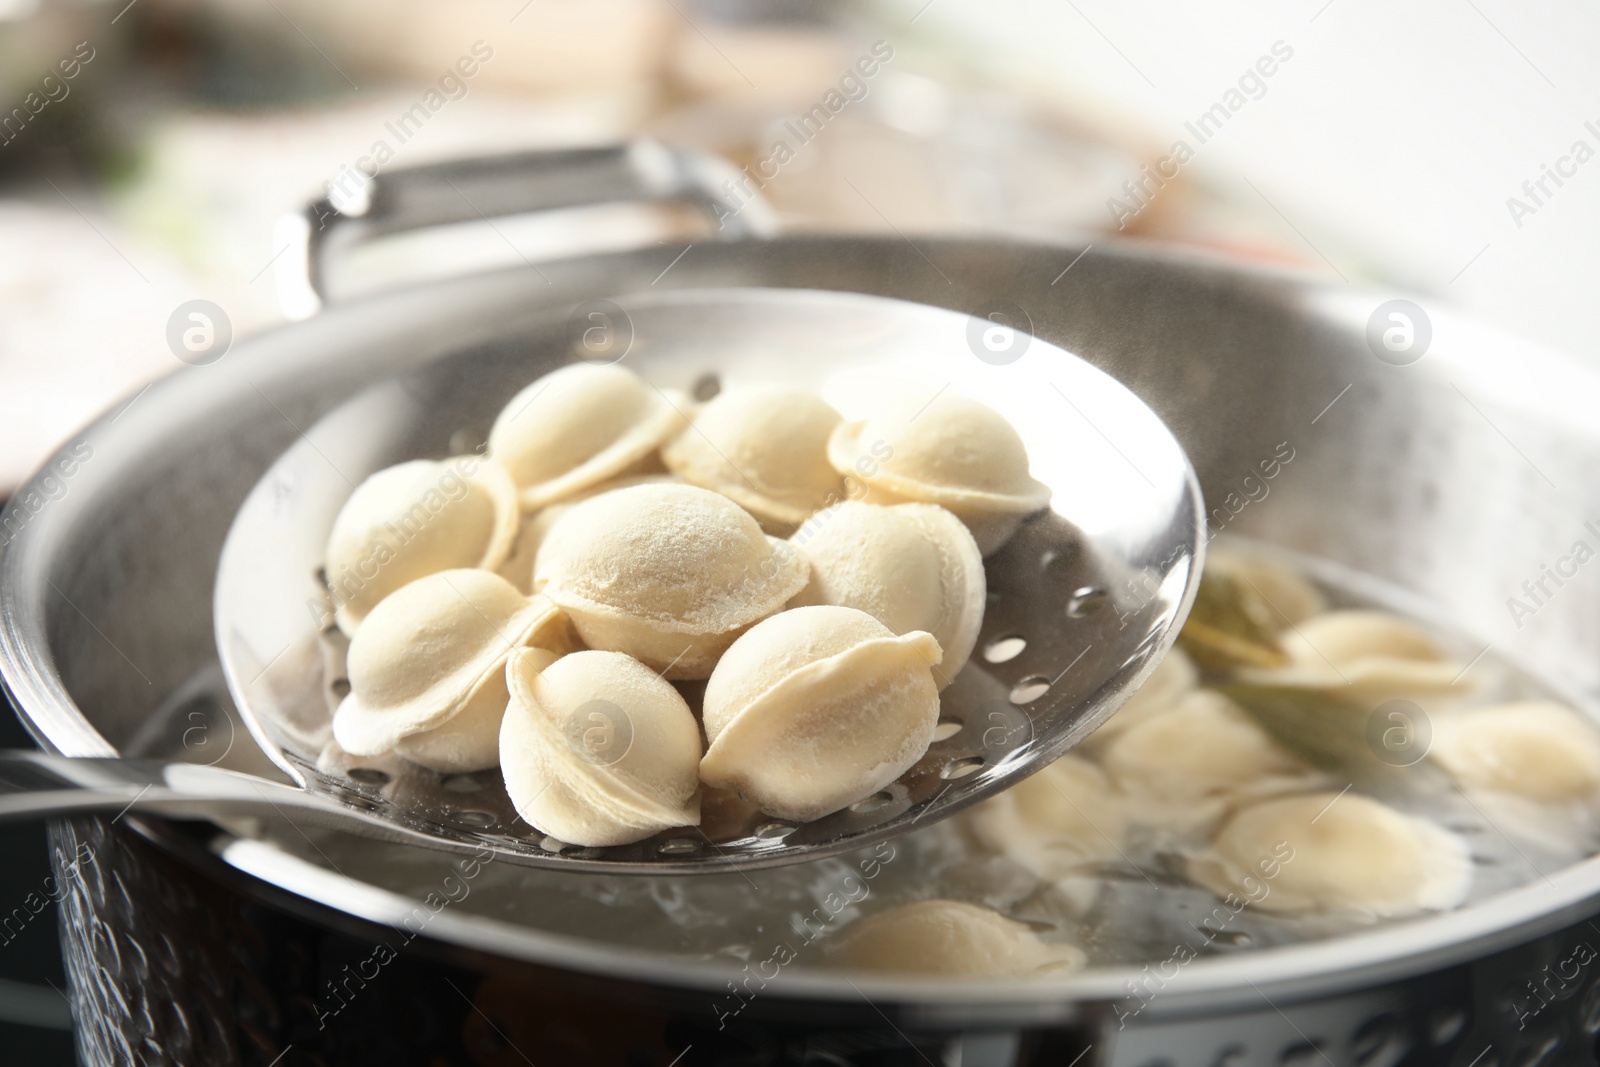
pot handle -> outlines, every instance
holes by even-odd
[[[699,209],[715,222],[720,240],[764,236],[777,230],[772,208],[756,194],[739,195],[741,172],[720,157],[667,147],[655,141],[639,140],[612,146],[536,151],[466,159],[381,172],[370,178],[348,168],[323,197],[279,222],[283,233],[275,245],[301,245],[303,253],[287,260],[277,275],[280,298],[290,318],[305,318],[329,302],[329,279],[352,250],[381,237],[428,227],[608,203],[680,204]]]

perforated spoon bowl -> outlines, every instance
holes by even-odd
[[[819,291],[739,289],[622,295],[580,306],[507,343],[448,354],[423,368],[375,384],[316,424],[265,475],[239,511],[222,556],[215,593],[216,636],[230,690],[258,743],[296,784],[291,787],[215,770],[97,761],[104,807],[145,784],[130,806],[197,813],[264,809],[361,833],[451,850],[491,849],[513,862],[575,870],[677,874],[787,864],[850,850],[930,824],[1005,788],[1057,758],[1103,723],[1147,677],[1170,646],[1195,594],[1203,550],[1203,513],[1196,478],[1180,446],[1160,419],[1115,379],[1011,322],[881,298]],[[851,418],[888,388],[934,396],[947,389],[979,399],[1006,415],[1026,443],[1035,477],[1052,487],[1053,501],[985,563],[990,597],[973,659],[942,694],[940,725],[928,754],[890,787],[842,811],[802,825],[770,818],[735,799],[707,805],[702,822],[624,846],[585,849],[554,840],[519,819],[496,770],[445,776],[395,757],[357,759],[327,748],[332,709],[346,690],[342,638],[328,623],[321,557],[335,514],[362,478],[395,462],[468,453],[481,444],[500,406],[529,381],[595,350],[598,326],[605,360],[621,361],[649,382],[706,398],[722,386],[777,381],[817,390]],[[59,761],[44,758],[28,766],[61,793]]]

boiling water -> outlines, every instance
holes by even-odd
[[[857,853],[778,869],[691,876],[608,876],[553,872],[490,861],[465,877],[452,857],[335,834],[291,829],[268,832],[273,844],[307,861],[411,897],[449,901],[453,913],[485,916],[526,927],[626,948],[739,965],[769,960],[784,945],[799,968],[826,963],[826,941],[863,915],[934,897],[971,901],[1027,923],[1047,940],[1065,940],[1084,947],[1092,965],[1155,963],[1201,932],[1205,956],[1324,938],[1369,925],[1356,917],[1289,918],[1248,907],[1219,921],[1218,898],[1183,877],[1184,858],[1206,844],[1200,833],[1134,827],[1116,862],[1094,868],[1064,888],[1041,882],[1011,860],[985,850],[973,838],[962,815]],[[1425,761],[1404,771],[1401,786],[1378,798],[1400,810],[1427,817],[1462,836],[1471,849],[1475,875],[1469,904],[1546,875],[1594,851],[1596,843],[1575,832],[1564,841],[1535,840],[1465,795]],[[1409,617],[1430,629],[1442,647],[1469,668],[1480,684],[1473,704],[1553,696],[1553,687],[1439,624],[1425,605],[1360,575],[1272,552],[1314,580],[1333,607],[1375,607]]]

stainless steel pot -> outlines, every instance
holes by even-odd
[[[216,558],[233,513],[266,467],[320,415],[372,380],[472,346],[518,344],[585,301],[652,287],[783,286],[861,291],[975,312],[1002,300],[1025,310],[1035,334],[1083,355],[1127,383],[1173,426],[1200,473],[1216,531],[1256,538],[1355,568],[1423,597],[1485,643],[1567,681],[1577,702],[1600,689],[1600,592],[1582,571],[1518,624],[1506,604],[1599,518],[1600,374],[1427,305],[1427,351],[1413,363],[1381,344],[1387,294],[1100,238],[1091,246],[923,237],[751,236],[728,240],[615,252],[442,281],[343,305],[240,344],[221,361],[174,375],[84,430],[10,508],[0,566],[0,675],[39,742],[68,756],[147,752],[158,740],[150,722],[220,728],[210,607]],[[1195,961],[1155,988],[1133,968],[1096,968],[1047,984],[854,980],[794,971],[767,985],[730,1021],[713,1008],[737,973],[722,965],[596,946],[443,908],[414,939],[395,936],[421,903],[209,826],[133,818],[61,821],[53,830],[81,1052],[86,1063],[516,1063],[987,1064],[1592,1063],[1599,1024],[1600,860],[1587,861],[1466,909],[1329,941]],[[362,218],[312,211],[313,254],[334,252],[373,233],[476,217],[479,196],[498,213],[606,199],[688,201],[736,226],[752,217],[721,191],[716,171],[656,149],[630,148],[380,176]],[[1286,442],[1295,454],[1262,497],[1244,479]],[[312,278],[329,279],[336,265],[320,259]],[[350,992],[331,1013],[328,990]],[[466,208],[439,193],[453,184]]]

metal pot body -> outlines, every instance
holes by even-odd
[[[88,429],[61,453],[78,459],[44,503],[13,523],[0,564],[0,664],[11,695],[44,745],[72,755],[125,751],[158,705],[213,665],[210,595],[218,552],[233,513],[267,466],[324,412],[376,378],[473,345],[513,345],[585,301],[661,287],[785,286],[864,292],[977,312],[1002,300],[1026,312],[1035,334],[1082,355],[1126,383],[1171,424],[1191,456],[1213,508],[1213,527],[1328,558],[1419,594],[1504,653],[1523,656],[1590,692],[1599,678],[1600,597],[1574,579],[1529,617],[1509,618],[1506,601],[1600,517],[1600,431],[1592,417],[1600,379],[1580,366],[1430,308],[1431,344],[1421,360],[1400,365],[1369,343],[1368,320],[1388,296],[1118,244],[1079,247],[984,240],[798,237],[699,244],[664,274],[676,247],[594,256],[431,285],[350,305],[243,343],[218,363],[179,372]],[[86,1063],[605,1063],[1073,1063],[1082,1063],[1479,1062],[1591,1062],[1598,979],[1573,961],[1599,939],[1600,871],[1592,861],[1472,909],[1336,942],[1199,964],[1149,998],[1129,991],[1139,972],[1089,972],[1053,989],[881,982],[833,985],[799,976],[771,984],[729,1023],[711,1008],[719,977],[695,966],[558,952],[538,936],[444,917],[366,978],[394,932],[347,898],[296,891],[289,867],[245,875],[218,858],[229,837],[214,830],[129,819],[64,821],[55,828],[60,876],[76,886],[62,912]],[[1244,481],[1286,444],[1294,453],[1264,495]],[[348,1008],[327,1012],[328,981],[349,983]]]

